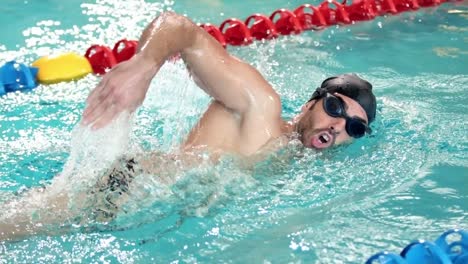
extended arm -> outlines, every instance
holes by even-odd
[[[50,234],[54,234],[62,232],[61,228],[64,224],[72,219],[73,213],[67,209],[69,198],[66,193],[54,191],[52,186],[45,189],[38,188],[29,190],[24,196],[19,197],[4,204],[0,204],[0,241],[19,240],[31,235],[45,233]]]
[[[88,98],[88,105],[83,115],[85,124],[94,123],[94,127],[98,128],[104,126],[120,112],[124,110],[134,111],[143,101],[151,80],[170,56],[180,54],[192,73],[198,85],[214,98],[229,108],[240,113],[246,112],[254,106],[264,106],[270,103],[278,103],[278,96],[257,70],[245,63],[228,54],[218,42],[202,29],[186,18],[177,14],[168,12],[161,15],[152,22],[144,31],[141,37],[139,52],[130,60],[120,64],[107,74]]]

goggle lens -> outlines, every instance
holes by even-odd
[[[334,96],[328,93],[324,98],[323,104],[325,112],[332,117],[339,118],[344,118],[346,121],[346,128],[345,126],[346,131],[350,136],[355,138],[359,138],[364,136],[366,132],[370,134],[370,129],[365,123],[365,121],[357,117],[349,117],[346,113],[344,103],[341,98]]]
[[[352,137],[357,138],[363,137],[365,135],[366,131],[367,130],[365,125],[363,124],[361,120],[353,118],[351,118],[346,121],[346,130],[348,134]]]
[[[342,103],[338,98],[334,97],[326,97],[324,100],[325,112],[326,110],[327,114],[333,117],[342,117],[343,115],[343,109],[344,107]]]

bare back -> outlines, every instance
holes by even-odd
[[[281,116],[264,115],[261,111],[252,111],[245,114],[241,114],[229,109],[218,101],[213,101],[197,124],[193,127],[182,148],[189,151],[195,148],[206,148],[215,154],[220,154],[226,152],[239,154],[248,156],[256,152],[270,140],[281,135]],[[275,112],[274,108],[271,112]]]

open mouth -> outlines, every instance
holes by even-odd
[[[319,137],[319,141],[320,139],[321,143],[325,144],[329,142],[330,141],[330,137],[326,134],[321,135]]]
[[[322,149],[327,148],[333,145],[334,141],[334,135],[328,130],[323,131],[319,132],[312,136],[311,141],[311,146],[314,148],[318,149]]]

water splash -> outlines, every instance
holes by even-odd
[[[85,127],[77,124],[72,132],[71,148],[69,157],[60,176],[53,179],[65,181],[67,186],[73,186],[73,188],[67,191],[72,191],[77,188],[77,184],[89,187],[95,184],[96,176],[103,173],[102,169],[107,169],[119,158],[129,151],[130,146],[129,141],[133,118],[129,113],[123,112],[107,126],[98,130],[94,131],[89,127]]]
[[[256,260],[260,262],[313,262],[336,263],[359,262],[382,248],[397,251],[414,238],[435,238],[440,232],[457,224],[466,227],[466,177],[467,143],[466,126],[466,74],[461,73],[464,63],[449,56],[431,61],[433,50],[424,44],[438,40],[427,37],[440,22],[423,26],[401,24],[396,16],[393,25],[385,21],[384,30],[372,24],[341,28],[295,37],[278,39],[279,43],[260,45],[255,50],[230,48],[234,54],[253,62],[283,96],[285,118],[293,115],[322,79],[338,72],[360,71],[373,84],[379,99],[378,118],[373,125],[374,135],[350,145],[322,153],[314,153],[291,146],[283,151],[295,153],[287,158],[277,152],[252,169],[241,169],[235,159],[227,158],[218,165],[207,164],[174,175],[176,184],[162,184],[154,174],[134,179],[136,188],[113,223],[103,227],[104,233],[73,233],[58,237],[37,237],[12,245],[3,245],[4,255],[9,262],[31,262],[40,258],[63,263],[80,256],[84,261],[159,262],[185,261],[190,262],[242,262]],[[200,115],[209,100],[192,84],[182,65],[165,65],[153,83],[147,99],[135,119],[134,135],[130,141],[130,146],[146,150],[162,149],[170,151]],[[34,136],[48,135],[63,153],[69,151],[70,131],[79,118],[86,94],[98,82],[92,76],[75,83],[45,87],[33,93],[8,95],[2,102],[3,124],[16,124],[14,114],[23,113],[30,123],[20,125],[40,127],[33,114],[36,104],[42,105],[40,112],[56,104],[66,108],[56,116],[63,129],[28,130],[11,141],[14,129],[0,141],[1,146],[12,150],[1,156],[7,158],[34,142]],[[90,11],[94,20],[90,22],[98,33],[88,39],[111,43],[119,37],[115,24],[109,32],[103,27],[118,22],[118,16],[111,21],[94,18],[113,14]],[[55,155],[53,143],[34,144],[27,157],[43,152]],[[100,2],[91,8],[113,8],[119,4]],[[448,36],[440,39],[445,44],[460,37],[447,32]],[[78,42],[81,52],[90,42]],[[36,161],[17,166],[38,165]],[[449,68],[453,65],[461,65],[457,71]],[[441,9],[434,14],[445,18]],[[135,32],[143,27],[136,21]],[[172,99],[184,96],[182,103]],[[13,172],[1,171],[3,177]],[[4,56],[15,52],[5,51]],[[51,122],[42,118],[39,122]]]

